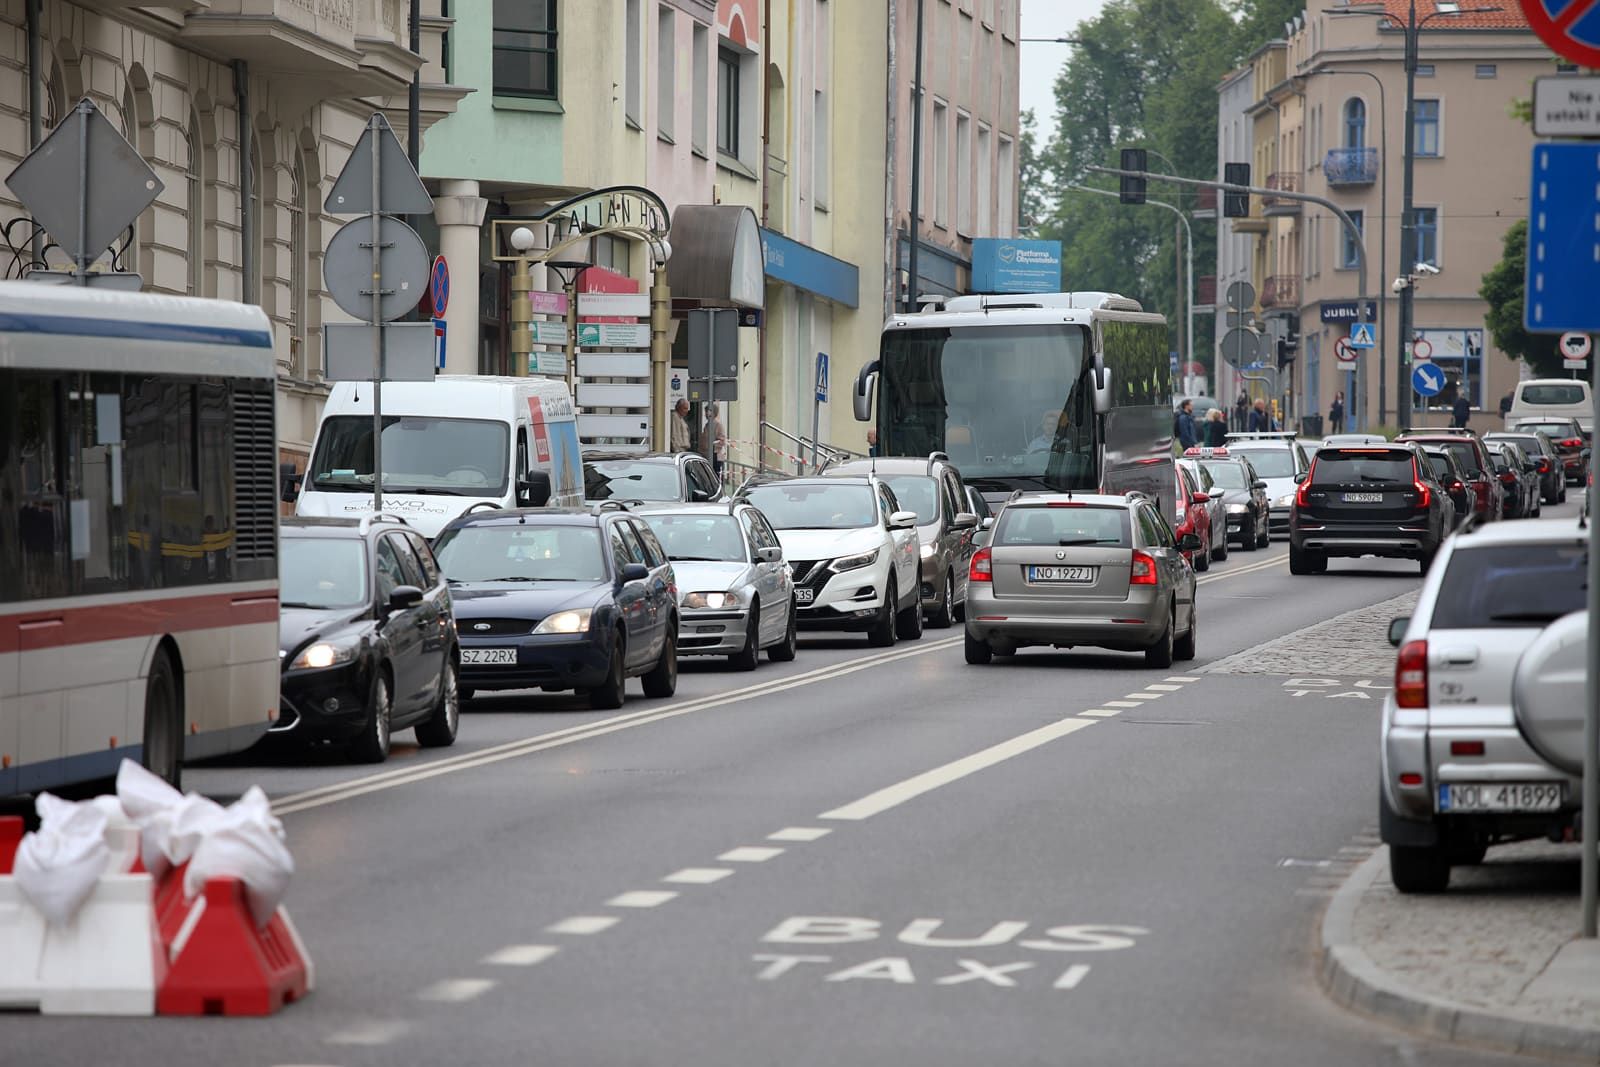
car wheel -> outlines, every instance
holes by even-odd
[[[1445,845],[1409,846],[1389,845],[1392,884],[1400,893],[1441,893],[1447,888],[1450,871],[1450,857]]]
[[[1437,553],[1437,545],[1435,547],[1425,550],[1419,559],[1419,569],[1421,574],[1425,576],[1428,572]]]
[[[1256,545],[1259,548],[1265,548],[1269,546],[1271,541],[1270,515],[1263,518],[1259,535]]]
[[[1567,489],[1565,484],[1563,481],[1556,503],[1565,503],[1567,499]]]
[[[1252,552],[1256,550],[1257,526],[1252,515],[1245,525],[1241,526],[1240,550],[1244,552]]]
[[[781,642],[769,648],[767,652],[769,659],[775,662],[790,662],[796,658],[797,650],[797,609],[791,604],[788,615],[788,624],[785,637]]]
[[[1160,668],[1170,668],[1174,660],[1174,624],[1175,608],[1169,603],[1169,613],[1163,632],[1154,644],[1145,650],[1146,664],[1151,667]]]
[[[936,629],[943,629],[951,627],[955,621],[954,586],[953,574],[947,571],[945,581],[943,595],[938,605],[930,615],[927,624]]]
[[[1307,554],[1304,549],[1294,543],[1291,538],[1289,549],[1289,568],[1292,575],[1305,575],[1313,573],[1307,558]]]
[[[751,608],[747,623],[746,641],[740,651],[729,656],[729,663],[732,669],[739,671],[754,671],[759,664],[759,638],[760,616],[759,602],[754,602]]]
[[[868,633],[868,644],[873,647],[888,647],[894,644],[896,635],[895,619],[896,615],[895,606],[897,595],[896,583],[891,576],[886,587],[884,599],[878,615]]]
[[[910,606],[897,613],[896,622],[896,634],[898,638],[905,640],[916,640],[921,638],[923,634],[923,618],[920,597],[916,597]]]
[[[1210,567],[1211,553],[1208,534],[1208,543],[1204,544],[1201,550],[1194,554],[1192,564],[1194,571],[1202,573],[1208,571]]]
[[[1216,540],[1213,546],[1214,550],[1213,559],[1219,562],[1225,561],[1228,557],[1229,549],[1229,545],[1225,523],[1224,526],[1224,536],[1220,539]]]
[[[1189,661],[1196,658],[1197,650],[1198,612],[1196,603],[1191,609],[1190,627],[1182,638],[1175,640],[1173,647],[1173,658],[1179,661]]]
[[[619,632],[616,639],[607,676],[601,685],[590,690],[588,694],[588,701],[591,708],[599,710],[612,710],[622,707],[626,698],[626,680],[623,638]]]
[[[987,665],[992,661],[993,651],[987,641],[974,638],[970,632],[964,635],[964,649],[965,661],[970,665]]]
[[[670,628],[663,642],[662,651],[657,663],[642,678],[643,688],[646,696],[654,698],[667,698],[674,695],[678,678],[678,661],[676,653],[677,631],[677,621],[673,619],[669,621]],[[755,639],[750,644],[752,655],[757,654]]]
[[[453,656],[446,656],[439,699],[430,718],[415,727],[415,735],[419,744],[425,747],[449,747],[457,738],[460,707],[460,694],[458,680],[458,668]]]
[[[386,760],[390,750],[391,740],[392,698],[389,681],[383,667],[376,667],[368,699],[368,716],[361,733],[351,742],[349,751],[352,761],[360,763],[380,763]]]
[[[1308,550],[1305,556],[1313,574],[1324,574],[1328,571],[1329,558],[1326,552],[1314,552]]]
[[[158,649],[152,662],[147,680],[141,756],[141,765],[176,788],[181,787],[182,757],[182,721],[181,692],[176,671],[165,649]]]
[[[1448,860],[1451,866],[1475,866],[1481,864],[1486,856],[1488,845],[1481,841],[1468,841],[1452,842],[1448,845]]]

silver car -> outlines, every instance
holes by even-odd
[[[1260,432],[1232,433],[1226,434],[1226,446],[1231,454],[1242,455],[1250,460],[1259,477],[1267,483],[1266,489],[1269,500],[1270,532],[1276,534],[1287,535],[1295,501],[1298,475],[1308,473],[1310,466],[1309,457],[1294,432]]]
[[[786,662],[795,659],[797,622],[793,581],[776,534],[758,509],[742,501],[729,504],[683,504],[634,509],[662,542],[677,577],[680,618],[677,652],[679,656],[726,655],[735,670],[755,670],[763,648],[772,661]]]
[[[1069,648],[1080,645],[1144,652],[1148,666],[1161,667],[1196,656],[1196,575],[1183,554],[1203,547],[1197,534],[1176,537],[1154,501],[1138,492],[1125,495],[1039,494],[1014,497],[999,513],[990,544],[976,552],[971,566],[964,650],[968,664],[988,664],[994,655],[1009,656],[1030,644]]]

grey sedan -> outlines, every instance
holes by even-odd
[[[663,544],[677,577],[680,621],[677,650],[679,656],[726,655],[735,670],[755,670],[763,648],[772,661],[789,661],[795,659],[797,625],[793,581],[778,538],[760,511],[747,503],[691,504],[635,509]]]
[[[1042,494],[1022,496],[1006,504],[997,520],[990,545],[977,551],[971,567],[964,653],[969,664],[988,664],[994,655],[1008,656],[1031,644],[1068,648],[1083,645],[1144,653],[1149,666],[1168,668],[1174,660],[1192,660],[1196,653],[1195,573],[1182,554],[1203,547],[1197,535],[1175,536],[1154,502],[1140,493],[1124,495]]]

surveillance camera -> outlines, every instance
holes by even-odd
[[[1415,267],[1416,272],[1429,275],[1438,275],[1441,273],[1440,268],[1431,264],[1418,262]]]
[[[1410,283],[1408,278],[1404,276],[1395,277],[1391,287],[1392,291],[1397,294],[1402,293],[1408,288]]]

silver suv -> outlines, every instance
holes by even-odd
[[[1529,746],[1518,726],[1512,708],[1513,677],[1520,657],[1547,624],[1586,605],[1587,533],[1569,518],[1487,525],[1446,539],[1424,582],[1414,615],[1391,623],[1390,640],[1399,647],[1394,688],[1383,705],[1379,831],[1389,847],[1393,884],[1403,893],[1444,891],[1451,866],[1478,863],[1492,844],[1543,836],[1558,840],[1573,827],[1581,798],[1581,780],[1550,765]]]

